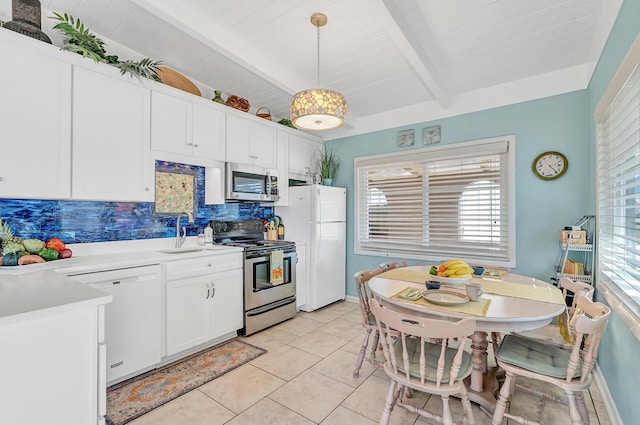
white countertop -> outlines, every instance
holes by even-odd
[[[195,238],[188,238],[181,250],[173,248],[174,238],[167,238],[139,241],[111,242],[88,244],[72,244],[68,246],[75,254],[72,258],[30,265],[9,267],[0,267],[0,325],[25,320],[84,305],[99,305],[109,303],[113,299],[110,295],[67,277],[67,275],[162,263],[169,261],[215,254],[236,253],[242,252],[242,248],[215,245],[211,246],[199,246],[195,244]]]

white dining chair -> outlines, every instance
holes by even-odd
[[[399,406],[429,419],[449,425],[454,423],[449,403],[449,397],[453,395],[461,397],[463,414],[460,420],[465,423],[474,424],[474,418],[467,390],[463,380],[470,375],[472,368],[471,355],[465,351],[465,340],[475,331],[475,319],[467,318],[455,322],[425,318],[399,313],[381,306],[375,298],[370,303],[371,313],[375,316],[385,359],[383,367],[386,374],[391,380],[379,424],[384,425],[388,424],[394,407]],[[442,414],[430,411],[425,407],[418,407],[406,402],[406,388],[440,396],[442,403]],[[457,347],[448,345],[451,339],[458,339]],[[391,334],[397,335],[394,339]]]
[[[573,296],[571,305],[567,309],[565,323],[553,323],[538,329],[517,332],[517,335],[529,339],[535,340],[567,349],[571,348],[571,342],[567,334],[567,329],[576,310],[577,299],[581,295],[592,301],[594,291],[594,287],[584,282],[572,280],[564,276],[560,281],[560,286],[563,292],[563,299]]]
[[[370,336],[373,331],[374,338],[371,350],[371,354],[370,363],[378,365],[375,360],[375,356],[379,343],[379,335],[375,319],[370,310],[370,302],[372,295],[367,284],[372,277],[384,272],[383,268],[379,267],[373,270],[365,270],[359,271],[354,274],[359,300],[360,309],[362,317],[362,323],[364,330],[364,336],[360,351],[356,361],[353,377],[358,379],[360,369],[365,358]]]
[[[520,416],[516,416],[506,412],[507,404],[515,389],[517,377],[526,377],[552,385],[564,391],[568,400],[569,413],[572,424],[589,424],[589,416],[585,405],[583,392],[589,389],[592,378],[592,370],[596,362],[599,343],[607,325],[611,309],[602,303],[592,301],[580,293],[577,300],[574,314],[571,323],[573,330],[573,342],[569,350],[538,341],[527,339],[517,335],[506,335],[497,354],[498,365],[505,371],[506,375],[492,419],[492,425],[500,425],[505,417],[522,424],[539,425],[539,423]]]

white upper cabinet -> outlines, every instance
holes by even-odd
[[[298,177],[299,178],[304,175],[308,176],[312,173],[317,171],[315,161],[317,151],[322,149],[322,143],[314,141],[296,134],[289,134],[289,173],[294,177]]]
[[[154,201],[154,164],[151,158],[149,140],[150,106],[150,91],[135,78],[121,77],[108,69],[106,73],[97,71],[106,65],[95,66],[95,71],[76,66],[74,70],[73,88],[73,163],[72,198],[79,199],[109,201]]]
[[[277,165],[276,160],[277,153],[276,130],[272,125],[259,123],[252,119],[228,114],[226,124],[226,161],[254,165],[275,169]]]
[[[71,78],[71,65],[46,55],[4,40],[25,37],[8,31],[2,31],[7,35],[0,40],[3,64],[0,68],[0,139],[0,198],[66,199],[70,197]],[[26,40],[23,44],[42,43],[34,40]]]
[[[215,105],[206,105],[197,103],[156,91],[152,95],[151,120],[151,146],[153,150],[190,156],[199,159],[188,163],[203,164],[202,159],[225,161],[225,114],[216,109]],[[178,156],[176,160],[182,160]]]

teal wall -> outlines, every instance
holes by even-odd
[[[598,360],[599,365],[605,378],[610,392],[615,402],[619,414],[625,424],[631,424],[638,423],[640,416],[640,405],[635,391],[640,380],[640,367],[636,360],[640,352],[640,343],[628,329],[615,312],[611,316],[607,331],[603,337]],[[620,64],[640,30],[640,0],[625,0],[614,27],[610,35],[588,88],[590,144],[591,162],[592,167],[589,175],[591,202],[595,206],[595,122],[593,118],[596,106]],[[596,299],[605,302],[602,296],[596,291]]]
[[[342,158],[335,185],[346,187],[348,195],[347,204],[347,294],[357,295],[352,276],[356,271],[374,267],[388,259],[354,254],[354,174],[353,161],[355,157],[424,148],[419,139],[413,147],[397,148],[396,138],[399,130],[413,128],[416,135],[422,135],[422,128],[433,125],[440,125],[442,137],[440,145],[513,134],[516,138],[516,233],[517,265],[514,272],[539,278],[548,281],[555,273],[554,268],[559,256],[559,231],[563,226],[572,224],[585,214],[593,212],[587,201],[587,186],[589,154],[587,104],[587,91],[581,91],[562,95],[400,128],[395,128],[326,142],[327,146],[336,150]],[[557,181],[542,181],[533,174],[531,167],[532,162],[538,154],[548,150],[556,150],[565,154],[569,162],[568,172]],[[421,261],[411,261],[412,265]]]
[[[640,29],[640,0],[624,0],[621,11],[587,90],[542,99],[400,128],[394,128],[367,134],[327,141],[326,145],[336,150],[341,156],[342,162],[334,185],[347,187],[347,294],[357,296],[352,276],[358,270],[372,268],[384,261],[402,259],[355,255],[353,250],[354,236],[354,174],[353,161],[355,157],[404,151],[423,147],[419,139],[413,147],[397,148],[396,141],[397,131],[413,128],[418,140],[424,127],[440,124],[442,133],[441,145],[511,134],[516,135],[516,167],[517,265],[514,272],[547,280],[554,274],[553,266],[558,260],[558,232],[561,227],[571,224],[584,215],[595,213],[595,128],[593,117],[595,107]],[[640,408],[635,391],[640,380],[640,368],[633,359],[640,354],[640,344],[614,311],[601,346],[598,362],[623,424],[634,424],[640,416]],[[565,153],[569,162],[568,172],[557,181],[547,182],[539,180],[532,174],[531,163],[536,155],[547,150],[555,150]],[[602,297],[596,291],[596,299],[603,301]],[[409,264],[420,264],[418,260]]]

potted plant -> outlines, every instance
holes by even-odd
[[[335,177],[337,170],[339,166],[339,158],[336,153],[332,150],[325,150],[327,149],[319,151],[318,167],[319,173],[322,179],[323,184],[328,186],[332,185],[333,180]]]

